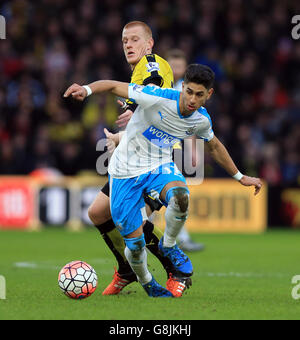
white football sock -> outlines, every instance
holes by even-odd
[[[137,276],[139,282],[143,285],[151,281],[152,280],[152,276],[148,269],[147,260],[147,253],[145,247],[140,251],[139,252],[135,251],[134,252],[132,251],[126,246],[124,253],[132,269]]]
[[[176,243],[176,239],[179,233],[183,227],[185,223],[188,213],[186,212],[181,212],[181,211],[178,205],[175,201],[175,197],[171,197],[170,201],[165,213],[166,226],[164,234],[163,245],[165,247],[173,247]]]

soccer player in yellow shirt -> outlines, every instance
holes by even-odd
[[[154,84],[161,87],[169,88],[173,87],[173,72],[167,61],[155,54],[151,54],[154,43],[150,27],[144,23],[139,21],[134,21],[125,25],[122,34],[122,39],[124,52],[126,59],[132,70],[131,82],[142,85]],[[115,295],[121,292],[124,287],[137,280],[124,254],[125,244],[122,237],[114,224],[110,213],[109,192],[108,182],[102,189],[95,199],[89,209],[89,217],[101,234],[104,240],[114,255],[118,263],[118,270],[115,271],[112,281],[104,291],[102,295]],[[144,231],[147,248],[158,258],[166,271],[168,279],[166,285],[168,290],[176,297],[180,297],[185,289],[191,285],[191,279],[183,276],[180,272],[175,271],[171,262],[160,254],[158,247],[159,240],[163,236],[163,232],[152,224],[149,220],[144,227]],[[161,208],[161,203],[148,196],[144,196],[148,215]],[[128,116],[130,117],[135,109],[135,105],[127,100],[123,107],[126,110],[117,123],[122,126],[123,119],[128,120]]]

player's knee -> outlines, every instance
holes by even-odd
[[[88,215],[91,221],[95,224],[97,224],[97,215],[95,210],[92,204],[88,209]]]
[[[187,187],[174,187],[169,190],[167,194],[167,203],[172,205],[172,206],[175,210],[179,209],[181,213],[188,213],[189,199],[189,191]]]
[[[108,221],[111,217],[109,216],[104,212],[100,210],[93,204],[88,208],[88,215],[91,221],[96,225],[100,225]]]
[[[188,193],[184,192],[175,196],[176,201],[177,199],[177,204],[178,204],[181,211],[182,212],[188,212],[189,201],[189,197]]]

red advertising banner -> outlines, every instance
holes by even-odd
[[[25,229],[31,227],[35,216],[34,212],[35,210],[35,200],[33,187],[28,179],[22,178],[7,177],[5,178],[2,177],[0,183],[0,228],[11,229]]]

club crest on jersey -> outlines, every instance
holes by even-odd
[[[193,127],[189,128],[186,132],[186,134],[190,136],[190,135],[194,135],[196,130],[196,126],[194,125]]]
[[[159,69],[159,64],[156,62],[148,62],[150,63],[146,64],[147,71],[150,73],[154,71],[159,71],[160,67]]]
[[[168,148],[173,147],[173,145],[181,141],[180,140],[180,139],[165,132],[159,129],[152,125],[142,133],[151,143],[161,148]]]

